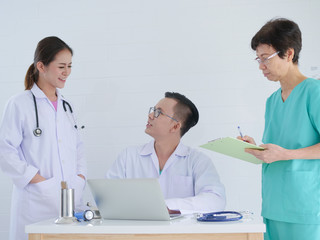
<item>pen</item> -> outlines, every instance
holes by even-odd
[[[242,139],[243,139],[243,137],[242,133],[240,129],[240,126],[238,126],[239,133]]]

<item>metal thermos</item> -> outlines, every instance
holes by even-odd
[[[60,217],[65,218],[71,217],[70,218],[74,217],[74,208],[75,210],[74,203],[74,189],[61,189],[61,213]]]
[[[61,200],[60,217],[57,219],[55,221],[56,224],[69,224],[77,221],[75,217],[74,216],[75,205],[74,202],[74,189],[70,189],[67,187],[67,183],[64,181],[62,181],[61,184]]]

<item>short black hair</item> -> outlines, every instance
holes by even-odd
[[[178,102],[177,103],[174,110],[175,111],[174,116],[176,118],[180,119],[182,123],[182,125],[180,133],[181,137],[186,133],[189,129],[197,124],[199,119],[199,114],[198,110],[192,101],[190,100],[185,96],[179,93],[175,92],[166,92],[164,97],[174,99]]]
[[[299,54],[302,47],[302,43],[301,32],[298,25],[294,22],[290,20],[283,18],[275,18],[277,19],[272,19],[265,24],[254,36],[251,41],[251,47],[254,51],[261,44],[266,44],[273,47],[277,51],[279,51],[279,57],[283,58],[289,48],[294,48],[294,56],[292,62],[297,64],[299,59]]]

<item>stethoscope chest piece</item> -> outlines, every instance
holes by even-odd
[[[42,130],[39,128],[35,128],[37,129],[34,129],[33,133],[36,137],[40,137],[42,133]]]

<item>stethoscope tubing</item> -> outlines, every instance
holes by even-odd
[[[34,94],[32,93],[34,104],[35,111],[36,121],[36,127],[33,132],[36,137],[40,137],[42,133],[42,131],[39,127],[39,123],[38,112],[36,100]]]
[[[240,213],[235,211],[221,211],[217,212],[214,212],[201,214],[198,218],[197,216],[197,221],[206,222],[222,222],[237,221],[242,219],[243,217],[244,216]],[[236,217],[227,218],[226,214],[234,214],[235,216]]]
[[[36,137],[40,137],[42,135],[42,131],[39,126],[39,119],[37,105],[36,99],[33,93],[31,91],[33,98],[35,111],[36,121],[36,127],[33,132],[33,133]],[[66,105],[68,106],[70,113],[72,116],[74,124],[74,128],[77,129],[78,127],[75,121],[73,114],[73,110],[71,106],[67,101],[63,100],[62,99],[63,105],[62,103],[64,111],[67,113],[67,109]],[[70,120],[70,116],[68,114],[68,116]],[[84,128],[84,126],[80,127],[83,128]]]
[[[73,113],[73,111],[71,106],[67,101],[63,100],[62,99],[64,111],[67,112],[66,105],[68,106],[71,113],[72,115]]]

